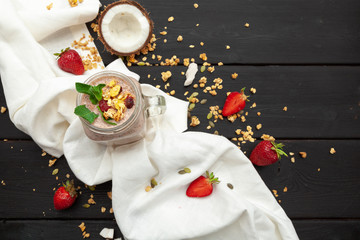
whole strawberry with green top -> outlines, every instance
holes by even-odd
[[[255,147],[251,153],[250,158],[251,162],[256,165],[259,166],[266,166],[272,164],[276,162],[280,159],[282,155],[288,156],[282,149],[285,145],[281,143],[276,143],[273,141],[269,141],[265,140],[263,141],[262,141]]]
[[[61,52],[60,53],[56,53],[53,55],[58,56],[58,66],[64,71],[77,75],[82,75],[85,71],[83,63],[81,58],[77,51],[74,50],[69,48],[64,49],[66,50],[61,50]]]
[[[54,206],[56,210],[62,210],[68,208],[73,205],[77,197],[77,193],[75,188],[74,185],[73,181],[67,181],[66,184],[65,184],[57,189],[54,195],[53,202],[54,200]]]

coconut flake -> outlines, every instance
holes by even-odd
[[[100,231],[100,236],[102,236],[104,238],[109,239],[113,239],[114,233],[114,229],[103,228],[101,232]]]
[[[198,65],[195,63],[191,63],[188,67],[188,68],[185,75],[186,77],[186,79],[184,83],[184,86],[188,86],[192,84],[193,81],[198,70]]]

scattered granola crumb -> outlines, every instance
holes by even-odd
[[[234,73],[231,75],[232,79],[236,79],[238,76],[238,74],[236,73]]]
[[[172,75],[173,74],[169,71],[165,71],[167,72],[163,72],[161,73],[162,77],[162,79],[165,83]]]
[[[201,53],[199,56],[199,58],[203,60],[203,61],[207,61],[208,57],[207,59],[206,53]]]
[[[231,48],[230,47],[229,45],[226,45],[226,48],[227,50]]]
[[[255,102],[249,107],[251,108],[255,108],[256,107],[256,103]]]
[[[283,192],[287,192],[288,188],[287,190],[287,187],[284,187]]]
[[[168,22],[170,22],[174,21],[174,17],[172,16],[168,18]]]
[[[192,45],[189,45],[189,48],[194,48],[196,46]]]
[[[196,26],[197,27],[200,25],[197,23]]]
[[[243,25],[247,28],[249,28],[250,24],[248,23],[246,23]]]
[[[198,8],[199,5],[196,3],[194,3],[194,8]]]
[[[283,111],[287,111],[288,110],[286,105],[283,109]]]
[[[183,62],[184,66],[187,66],[185,67],[189,66],[190,62],[190,59],[188,58],[184,58]]]
[[[82,232],[84,232],[86,228],[86,227],[84,222],[82,222],[78,227],[80,228]]]
[[[289,155],[292,156],[295,154],[293,152],[289,152]]]
[[[273,193],[275,197],[278,197],[277,190],[273,189],[275,190],[272,190]]]
[[[199,119],[195,116],[193,116],[192,115],[191,120],[190,126],[194,127],[200,124],[200,123]]]
[[[3,179],[1,182],[1,185],[5,186],[6,184]]]
[[[107,194],[108,198],[112,200],[112,192],[107,192]]]
[[[299,153],[302,158],[306,158],[307,157],[307,153],[305,152],[299,152]]]
[[[317,171],[320,172],[320,168],[319,167]]]
[[[251,88],[250,91],[253,95],[254,94],[256,93],[256,89],[255,88]]]
[[[167,43],[167,39],[162,40],[165,42],[163,43]]]
[[[224,65],[223,62],[218,62],[218,66],[223,66]]]
[[[66,174],[66,178],[70,178],[70,174]]]
[[[145,191],[148,192],[152,189],[151,186],[146,186]]]
[[[291,162],[294,163],[295,163],[295,158],[293,157],[291,157]]]
[[[260,123],[256,125],[256,129],[259,130],[262,128],[262,124]]]
[[[114,212],[112,207],[111,209],[110,207],[109,213],[113,213]]]
[[[183,38],[180,34],[177,38],[178,43],[179,42],[183,41]]]
[[[200,45],[203,46],[204,46],[204,42],[200,42]]]
[[[167,35],[167,31],[161,31],[160,34],[163,35]]]
[[[261,112],[257,112],[257,115],[260,116],[261,114]]]
[[[330,154],[335,154],[336,152],[336,150],[332,147],[330,150]]]
[[[159,85],[154,86],[159,89],[160,89],[161,86]]]
[[[171,90],[170,93],[170,95],[174,95],[175,94],[175,90]]]
[[[47,10],[49,10],[53,7],[53,3],[50,3],[50,4],[46,6]]]
[[[7,108],[3,106],[2,106],[0,111],[2,114],[6,112]]]
[[[58,159],[52,159],[54,160],[49,160],[49,165],[48,166],[50,167],[54,165],[57,160]]]
[[[267,134],[263,134],[261,137],[261,139],[269,141],[275,141],[275,138],[274,137]]]
[[[91,199],[88,199],[88,204],[92,204],[92,205],[96,204],[96,203],[93,198],[89,198]]]
[[[69,3],[71,7],[75,7],[78,6],[78,2],[81,3],[84,1],[82,0],[77,1],[79,0],[68,0]]]
[[[46,154],[47,154],[44,150],[41,155],[42,156],[46,156]]]
[[[106,209],[105,207],[101,207],[101,212],[104,213],[105,213]]]
[[[212,67],[208,67],[207,71],[209,71],[211,73],[215,71],[215,67],[213,65]]]

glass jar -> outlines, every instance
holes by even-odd
[[[84,83],[90,85],[97,85],[101,83],[104,83],[110,79],[115,79],[128,89],[134,96],[134,104],[131,110],[126,110],[130,112],[125,118],[121,120],[114,126],[100,123],[99,121],[103,121],[101,114],[102,114],[89,100],[88,94],[78,93],[76,103],[77,106],[82,105],[86,105],[99,115],[92,124],[80,117],[85,133],[89,138],[95,141],[104,142],[113,141],[120,145],[137,141],[141,139],[145,136],[146,128],[146,118],[162,114],[166,111],[166,105],[165,98],[159,95],[153,96],[143,96],[140,85],[136,80],[119,72],[106,70],[95,74],[89,77]]]

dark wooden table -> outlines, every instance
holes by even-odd
[[[209,86],[214,78],[222,78],[224,87],[215,97],[201,90],[183,86],[184,77],[180,74],[187,69],[183,66],[133,66],[129,69],[141,75],[141,82],[159,86],[166,91],[175,90],[175,96],[185,100],[184,92],[198,91],[200,99],[207,98],[208,102],[203,105],[197,104],[191,114],[199,117],[201,124],[196,127],[190,127],[189,131],[217,132],[231,139],[237,136],[234,130],[251,126],[257,139],[255,143],[240,144],[247,156],[263,134],[270,134],[286,145],[286,152],[294,152],[295,163],[290,158],[284,158],[278,163],[257,169],[269,189],[277,191],[276,198],[292,220],[300,239],[360,239],[360,152],[360,128],[359,124],[360,104],[360,1],[356,0],[282,0],[172,1],[157,0],[147,1],[141,0],[141,4],[148,10],[155,24],[155,34],[158,39],[155,54],[167,59],[175,55],[179,58],[194,58],[200,65],[199,53],[207,53],[208,62],[215,66],[215,72],[198,73],[196,81],[202,76],[207,76]],[[68,177],[74,178],[64,157],[59,158],[53,167],[48,167],[49,155],[42,156],[42,150],[25,134],[15,129],[6,112],[0,115],[0,239],[83,239],[78,224],[84,222],[92,239],[103,239],[98,235],[103,227],[115,228],[115,237],[122,235],[110,211],[111,202],[106,193],[111,190],[111,182],[99,185],[92,191],[76,179],[82,193],[74,206],[64,211],[54,211],[52,200],[54,189]],[[244,86],[251,99],[245,110],[248,114],[244,123],[238,118],[233,124],[226,120],[217,122],[215,128],[207,129],[208,106],[223,104],[228,91],[238,91]],[[106,65],[117,57],[108,54],[100,42],[95,41]],[[161,79],[161,72],[169,70],[173,72],[168,89],[164,89],[165,84]],[[92,194],[96,203],[89,208],[82,207]],[[0,90],[0,106],[6,106],[3,90]],[[153,65],[160,62],[151,58],[151,52],[145,60]],[[230,77],[235,71],[239,76],[235,81]],[[159,34],[165,27],[168,35],[163,36]],[[176,40],[179,34],[185,39],[180,43]],[[176,19],[170,23],[166,20],[172,15]],[[250,94],[249,88],[256,88],[256,94]],[[307,153],[306,159],[299,156],[302,151]],[[55,176],[51,173],[57,168],[60,172]],[[262,124],[261,130],[255,130],[258,123]],[[329,154],[332,147],[336,150],[336,154]],[[105,207],[107,212],[101,213],[101,207]],[[199,8],[194,8],[193,3],[199,3]],[[255,102],[257,107],[249,108]],[[218,66],[218,62],[222,62],[224,66]],[[105,5],[112,1],[104,0]],[[282,110],[287,105],[288,111]]]

